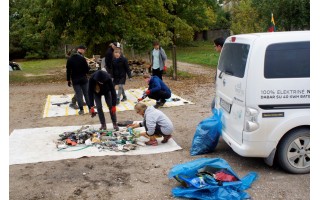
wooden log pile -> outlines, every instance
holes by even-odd
[[[145,61],[141,59],[137,59],[135,60],[128,60],[129,67],[131,71],[132,76],[137,76],[142,75],[147,72],[147,70],[150,66],[150,64],[147,64],[146,61]]]

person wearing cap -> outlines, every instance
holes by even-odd
[[[86,49],[85,45],[81,45],[77,47],[77,53],[73,54],[67,61],[66,68],[67,79],[68,85],[70,88],[72,86],[75,92],[77,102],[80,110],[77,114],[82,115],[84,114],[83,106],[84,104],[83,99],[83,95],[87,104],[89,102],[88,93],[88,84],[87,73],[89,72],[90,68],[86,60],[83,55],[85,53]]]
[[[154,76],[158,76],[162,81],[162,77],[163,71],[164,71],[166,67],[165,66],[165,62],[167,58],[166,54],[163,48],[161,46],[160,48],[160,43],[158,41],[154,41],[153,43],[153,47],[154,47],[151,53],[152,58],[151,59],[151,63],[150,67],[152,68],[152,75]]]
[[[110,74],[109,74],[105,71],[100,70],[95,72],[91,75],[91,76],[89,80],[89,104],[91,117],[93,117],[97,114],[95,114],[94,106],[95,104],[98,112],[99,119],[101,124],[100,130],[106,130],[107,128],[101,100],[103,95],[105,97],[105,101],[109,109],[111,119],[115,130],[119,130],[119,128],[117,124],[116,109],[116,100],[117,96]]]
[[[106,69],[109,74],[112,74],[112,66],[113,54],[114,50],[118,48],[120,49],[121,46],[119,42],[112,42],[114,43],[110,43],[105,55],[105,65]]]

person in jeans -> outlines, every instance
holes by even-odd
[[[154,41],[153,43],[153,47],[154,47],[151,53],[152,58],[151,59],[151,63],[150,67],[152,67],[152,75],[154,76],[158,76],[162,81],[162,76],[165,66],[165,62],[167,58],[166,54],[164,50],[160,45],[158,41]]]
[[[171,91],[167,85],[157,76],[151,76],[148,74],[144,74],[143,77],[145,81],[149,86],[148,89],[142,97],[138,99],[138,102],[143,100],[144,98],[148,97],[151,99],[155,99],[156,101],[156,105],[153,107],[158,108],[166,103],[166,99],[169,99],[171,96]]]
[[[117,105],[120,103],[120,100],[121,94],[123,98],[121,100],[123,102],[127,100],[127,98],[125,92],[124,87],[126,80],[126,78],[127,74],[130,80],[131,78],[131,72],[128,64],[128,60],[122,55],[120,49],[115,49],[114,52],[114,57],[112,61],[112,71],[113,83],[115,86],[118,85]]]
[[[117,95],[110,75],[105,71],[100,70],[95,72],[91,75],[91,76],[89,80],[89,87],[88,91],[89,97],[89,101],[90,113],[93,118],[96,114],[95,115],[94,103],[96,106],[99,118],[101,125],[100,130],[105,130],[107,129],[105,117],[103,112],[102,101],[102,96],[104,96],[105,100],[106,103],[109,109],[111,119],[113,124],[113,128],[116,130],[120,130],[117,124],[116,109],[116,103]]]
[[[87,73],[89,72],[90,68],[86,60],[83,55],[85,53],[86,47],[82,45],[81,45],[77,47],[77,53],[74,54],[67,60],[66,69],[68,86],[71,87],[72,85],[75,92],[76,99],[80,110],[77,114],[82,115],[84,114],[83,105],[84,105],[83,100],[83,95],[87,104],[88,100],[89,102],[88,93],[88,84]]]
[[[142,136],[147,136],[150,140],[145,144],[149,145],[156,146],[158,145],[157,139],[156,141],[156,136],[162,136],[163,138],[164,139],[160,142],[163,143],[167,143],[170,138],[172,137],[173,129],[173,124],[171,120],[161,111],[151,106],[146,106],[145,104],[141,103],[137,103],[134,108],[136,112],[144,118],[143,122],[131,124],[126,127],[131,128],[136,128],[144,126],[147,132],[143,132],[139,134]]]

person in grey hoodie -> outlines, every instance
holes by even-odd
[[[165,62],[167,58],[167,56],[163,48],[161,46],[160,48],[160,43],[158,41],[154,41],[153,43],[153,47],[154,47],[152,51],[151,52],[151,63],[150,67],[152,67],[152,75],[154,76],[158,76],[162,81],[162,77],[163,71],[164,71],[166,67],[164,66],[166,65]]]
[[[137,103],[134,108],[136,112],[140,115],[144,117],[143,121],[144,122],[131,124],[126,127],[131,128],[136,128],[145,126],[146,132],[139,134],[143,136],[149,137],[150,141],[146,142],[147,145],[157,146],[158,144],[157,139],[156,141],[156,136],[163,136],[163,141],[162,139],[161,143],[167,143],[170,138],[172,137],[173,129],[173,124],[169,118],[161,111],[157,109],[152,106],[148,106],[148,108],[145,104],[141,103]]]

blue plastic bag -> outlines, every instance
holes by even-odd
[[[201,187],[197,187],[197,185],[193,185],[191,184],[186,187],[179,186],[172,189],[172,194],[176,197],[181,197],[198,199],[203,200],[238,200],[250,198],[250,195],[245,192],[244,190],[248,189],[251,185],[257,178],[257,173],[251,172],[241,179],[237,175],[232,169],[226,161],[220,158],[202,158],[174,166],[170,171],[168,176],[169,178],[182,177],[182,176],[187,177],[192,180],[197,177],[198,170],[207,166],[224,169],[226,170],[238,179],[239,181],[228,182],[218,183],[212,177],[212,180],[205,179],[205,184]]]
[[[221,133],[222,124],[221,119],[222,112],[220,110],[214,109],[213,110],[213,116],[210,117],[205,119],[198,124],[192,143],[192,146],[190,150],[190,154],[191,156],[204,154],[213,152],[217,145],[218,144]]]

